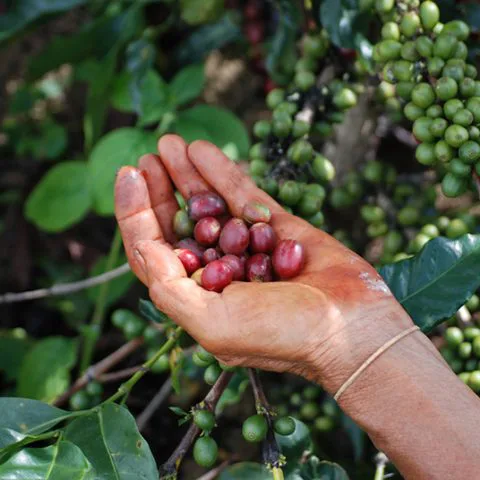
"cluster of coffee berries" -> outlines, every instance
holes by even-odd
[[[452,369],[464,383],[468,385],[475,393],[480,394],[480,328],[473,323],[469,326],[457,326],[455,317],[450,323],[455,325],[447,327],[443,335],[445,345],[439,351]],[[478,325],[478,319],[475,314],[480,309],[480,298],[474,294],[464,306],[472,315]]]
[[[308,384],[301,389],[293,388],[289,384],[274,390],[273,398],[277,404],[276,410],[279,416],[285,416],[290,415],[303,421],[309,428],[312,433],[316,432],[320,434],[331,431],[339,425],[340,410],[335,401],[322,390],[320,386]]]
[[[218,456],[218,446],[215,440],[211,436],[211,432],[216,425],[215,416],[213,412],[206,408],[195,408],[191,414],[193,422],[202,432],[201,436],[196,440],[193,449],[193,456],[196,463],[205,468],[211,468],[215,463]]]
[[[219,363],[213,355],[205,350],[202,346],[198,346],[192,356],[192,360],[195,365],[201,368],[205,369],[203,376],[205,383],[209,385],[214,385],[223,370],[228,371],[234,371],[236,367],[230,367],[226,365]]]
[[[90,381],[85,388],[76,392],[70,397],[69,401],[69,405],[71,409],[75,411],[84,410],[92,407],[99,404],[102,400],[103,388],[102,384],[95,381]]]
[[[267,206],[257,203],[245,204],[241,218],[229,217],[225,201],[212,191],[193,195],[188,201],[186,210],[179,210],[175,215],[173,225],[175,233],[181,238],[176,244],[175,252],[185,268],[187,274],[206,290],[220,292],[234,281],[261,282],[270,282],[276,278],[281,280],[293,278],[299,274],[303,267],[305,259],[304,247],[298,241],[287,239],[278,241],[273,229],[269,224],[272,214]]]
[[[384,22],[381,32],[382,40],[374,47],[374,59],[381,68],[383,90],[392,98],[395,93],[404,104],[403,111],[406,118],[413,122],[413,133],[419,144],[416,150],[416,158],[422,165],[435,166],[442,176],[442,190],[447,197],[456,197],[467,191],[471,184],[472,172],[480,173],[480,83],[475,66],[467,63],[468,50],[465,43],[470,33],[468,25],[458,19],[444,24],[439,22],[440,12],[434,1],[407,1],[377,0],[374,5]]]

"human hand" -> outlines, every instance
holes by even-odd
[[[206,141],[197,141],[188,146],[179,136],[165,135],[158,143],[159,156],[149,154],[142,157],[137,168],[124,166],[118,174],[115,190],[116,213],[130,265],[140,280],[148,286],[151,300],[224,364],[255,367],[267,370],[292,372],[318,382],[332,394],[367,357],[396,334],[412,325],[412,321],[396,301],[374,268],[329,235],[297,217],[286,212],[217,148]],[[240,217],[245,204],[254,201],[267,205],[272,213],[271,225],[280,239],[296,239],[304,246],[306,254],[305,266],[299,276],[287,281],[264,283],[237,282],[229,286],[220,294],[204,290],[189,278],[171,246],[175,241],[171,220],[178,208],[174,193],[173,184],[186,199],[197,193],[208,190],[215,191],[224,198],[232,215]]]

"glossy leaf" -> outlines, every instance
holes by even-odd
[[[247,156],[250,143],[248,133],[243,123],[231,112],[222,108],[208,105],[197,105],[180,113],[177,121],[173,126],[174,131],[180,133],[182,130],[181,123],[187,121],[192,126],[196,124],[199,128],[196,135],[191,135],[190,141],[201,139],[211,141],[220,148],[228,151],[230,158],[236,160]]]
[[[285,72],[284,67],[286,58],[296,54],[296,39],[302,17],[300,8],[295,0],[277,0],[275,3],[278,9],[278,24],[270,44],[265,63],[267,70],[272,78],[274,80],[280,84],[286,83],[290,78],[292,72]]]
[[[2,413],[0,420],[0,450],[20,440],[27,435],[38,435],[51,429],[60,422],[70,417],[71,413],[49,405],[40,401],[23,398],[11,397],[0,398],[0,410]],[[15,432],[19,433],[16,436]]]
[[[108,216],[113,214],[114,210],[114,204],[113,189],[116,173],[118,169],[125,165],[136,165],[139,157],[143,154],[156,151],[157,136],[153,133],[133,128],[121,128],[110,132],[100,140],[92,151],[88,160],[89,176],[89,180],[93,193],[94,209],[100,215]]]
[[[240,22],[241,18],[237,11],[229,11],[220,18],[218,22],[201,27],[197,29],[178,46],[173,55],[177,60],[178,64],[184,65],[200,61],[211,51],[220,48],[237,39],[241,36]]]
[[[480,235],[465,235],[455,240],[438,237],[428,242],[421,252],[412,258],[396,263],[382,267],[380,272],[392,292],[422,331],[427,332],[452,315],[468,300],[480,285]]]
[[[4,374],[6,381],[13,381],[17,377],[20,365],[24,357],[33,344],[32,340],[25,336],[19,336],[15,334],[15,330],[6,330],[4,331],[0,331],[0,374]]]
[[[64,337],[48,337],[40,341],[28,352],[23,361],[19,373],[17,387],[17,392],[18,396],[41,400],[45,402],[50,402],[67,389],[70,383],[70,370],[75,364],[76,360],[77,344],[76,340]]]
[[[339,47],[353,49],[366,40],[366,36],[369,22],[369,15],[361,12],[359,8],[359,2],[356,0],[323,0],[320,7],[319,17],[321,23],[327,31],[332,42]]]
[[[0,16],[0,42],[4,41],[11,37],[39,18],[46,15],[63,12],[79,6],[85,4],[86,0],[17,0],[12,2],[7,12]]]
[[[296,469],[285,477],[285,480],[349,480],[347,472],[338,464],[326,461],[320,461],[316,456],[310,456],[307,461],[303,463]]]
[[[0,465],[0,478],[8,480],[93,480],[96,478],[92,466],[83,453],[76,445],[66,441],[61,441],[54,445],[43,448],[30,448],[24,449],[13,455],[4,463]]]
[[[79,161],[70,161],[58,164],[49,170],[30,194],[25,205],[25,216],[40,229],[49,232],[57,232],[62,231],[79,222],[88,213],[92,202],[88,179],[87,163]]]
[[[272,479],[272,473],[263,465],[259,463],[249,462],[241,462],[228,467],[223,471],[218,478],[218,480],[270,480]]]
[[[306,451],[311,451],[312,447],[312,442],[309,429],[304,423],[294,418],[296,426],[295,431],[290,435],[286,436],[280,435],[275,435],[283,455],[284,455],[290,464],[296,464],[298,461]]]
[[[202,64],[195,64],[185,67],[176,74],[170,83],[169,88],[172,103],[175,105],[180,106],[193,100],[201,94],[205,84],[204,65]]]
[[[108,292],[106,299],[106,304],[111,305],[121,298],[128,290],[135,280],[134,274],[130,271],[110,281]],[[105,271],[107,261],[107,256],[102,256],[95,264],[91,270],[89,275],[96,276],[106,272]],[[89,288],[87,291],[88,298],[93,302],[97,300],[101,285]],[[126,256],[122,255],[118,259],[113,268],[119,267],[127,261]]]
[[[106,404],[97,408],[90,415],[76,419],[66,427],[64,438],[78,446],[83,452],[95,469],[96,475],[95,480],[158,480],[158,474],[156,465],[148,444],[138,431],[134,418],[125,408],[115,404]]]

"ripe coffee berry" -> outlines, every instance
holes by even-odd
[[[278,243],[273,253],[272,260],[275,273],[282,279],[286,279],[294,277],[298,275],[302,269],[305,261],[305,254],[303,246],[298,242],[294,240],[283,240]]]
[[[272,262],[269,256],[263,253],[258,253],[247,259],[246,264],[245,271],[247,280],[251,282],[267,282],[272,281]]]
[[[216,217],[227,213],[227,210],[225,202],[219,195],[211,192],[204,192],[192,196],[187,203],[187,210],[190,217],[193,221],[197,221],[205,217]]]
[[[232,270],[233,274],[233,281],[241,281],[245,279],[245,269],[246,257],[239,257],[231,254],[227,254],[221,258],[221,261],[225,263]]]
[[[216,260],[208,264],[207,264],[202,273],[201,279],[202,287],[210,291],[220,292],[233,281],[233,270],[225,263],[220,260]]]
[[[175,252],[182,263],[188,275],[192,274],[202,266],[200,259],[197,255],[190,250],[186,249],[176,249]]]
[[[221,232],[219,240],[219,245],[223,252],[227,254],[242,255],[246,250],[249,243],[249,231],[244,221],[238,218],[233,218],[227,222]]]
[[[190,238],[186,238],[179,241],[174,245],[178,249],[186,249],[191,251],[200,258],[202,258],[205,250],[206,249],[197,243],[194,239]]]
[[[210,246],[216,244],[220,235],[221,227],[220,222],[216,218],[212,217],[204,217],[197,222],[194,228],[194,236],[196,241],[201,245],[206,246]]]
[[[208,248],[203,254],[202,260],[203,260],[204,265],[206,265],[211,262],[220,259],[220,255],[218,251],[214,248]]]
[[[276,241],[276,236],[271,226],[266,223],[257,223],[251,226],[249,233],[250,237],[250,249],[252,253],[268,253],[272,252],[275,247]]]

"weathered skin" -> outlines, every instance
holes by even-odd
[[[159,155],[146,155],[140,159],[139,168],[123,167],[118,175],[116,185],[116,213],[130,264],[135,273],[148,287],[153,301],[223,363],[296,373],[321,384],[330,393],[334,394],[347,378],[375,351],[398,333],[412,326],[412,321],[392,295],[375,269],[332,237],[285,211],[215,147],[207,142],[197,141],[188,146],[179,136],[167,135],[158,141]],[[388,349],[340,398],[340,406],[369,433],[374,441],[395,463],[405,477],[420,480],[475,478],[480,470],[480,457],[476,452],[480,439],[480,401],[452,373],[426,337],[418,331]],[[279,239],[293,238],[305,247],[306,263],[300,275],[288,281],[257,284],[233,283],[220,294],[206,291],[189,278],[169,243],[174,241],[172,219],[178,207],[173,192],[172,181],[185,198],[206,190],[216,191],[225,199],[233,216],[240,216],[247,202],[257,201],[268,206],[272,213],[271,225]]]

